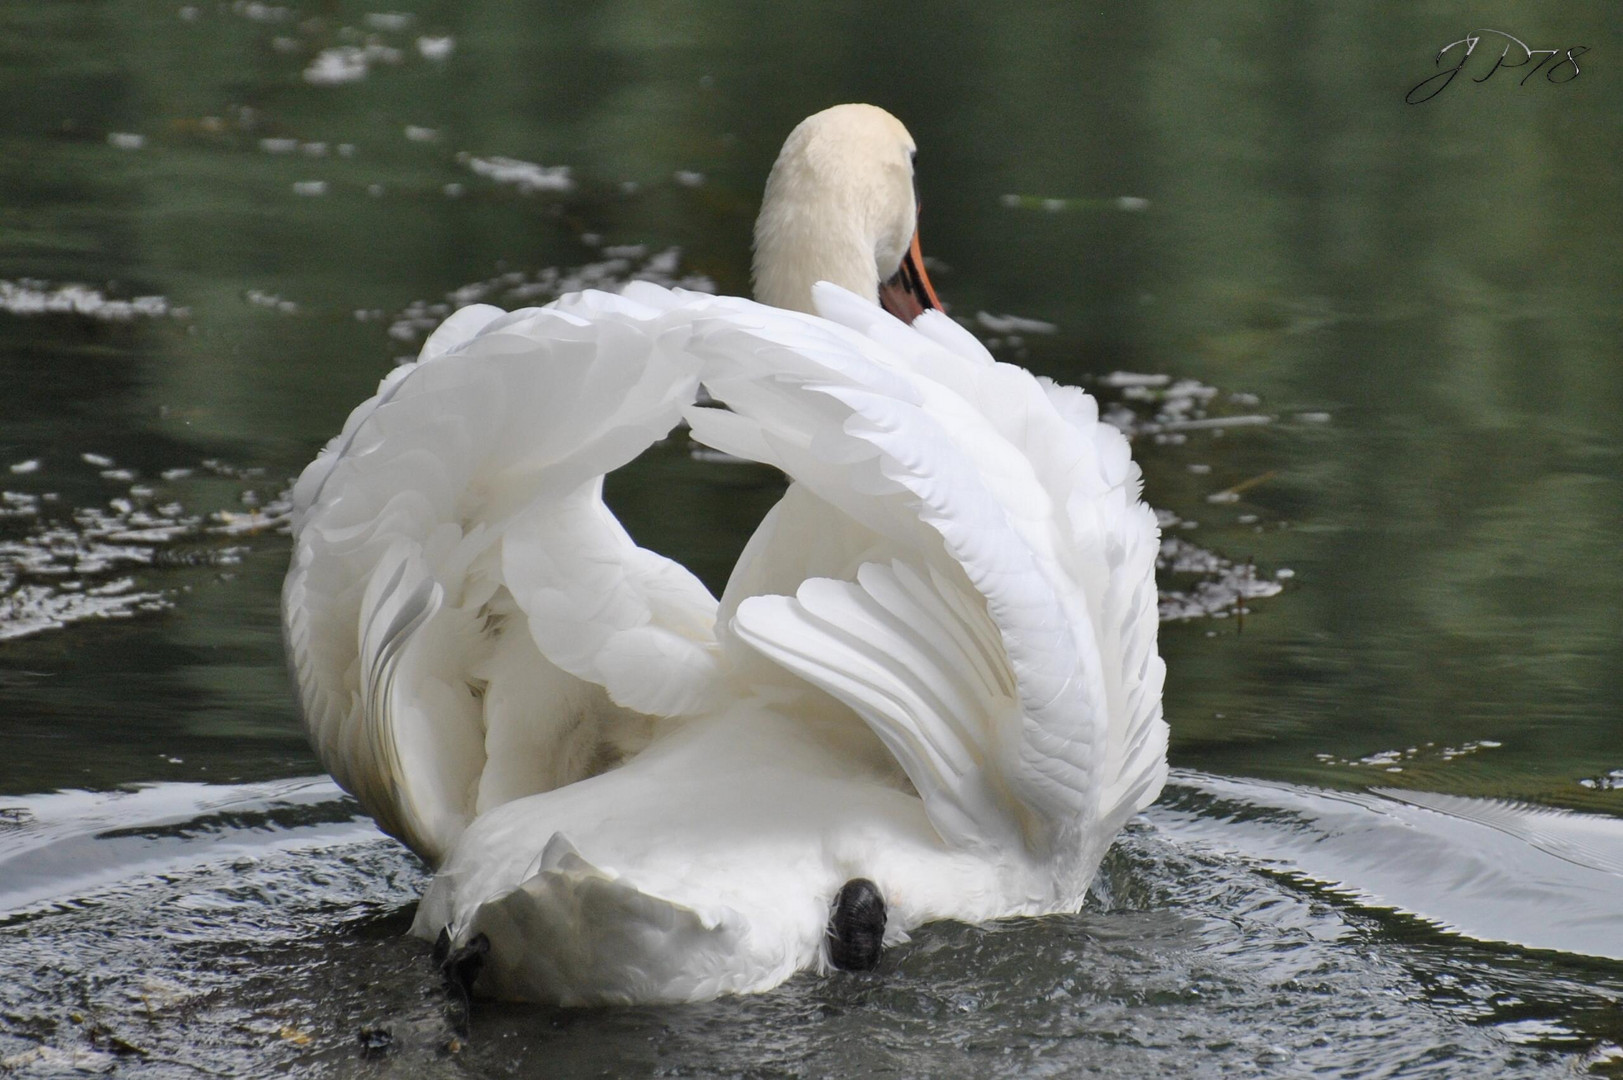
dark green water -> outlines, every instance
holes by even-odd
[[[861,5],[531,4],[171,3],[39,1],[0,8],[0,634],[0,987],[0,1061],[45,1072],[66,1053],[129,1074],[283,1071],[304,1075],[1033,1075],[1530,1075],[1623,1070],[1623,317],[1623,180],[1615,168],[1623,115],[1616,11],[1610,7],[1225,5],[1092,10],[984,5],[928,18]],[[682,1010],[478,1011],[457,1053],[418,946],[400,939],[422,873],[326,787],[287,786],[317,773],[286,685],[275,606],[288,543],[275,527],[278,493],[449,304],[545,302],[560,289],[644,274],[744,292],[755,200],[779,141],[800,116],[840,100],[873,100],[901,116],[918,140],[925,243],[943,296],[1005,357],[1095,390],[1136,432],[1134,449],[1188,572],[1166,569],[1163,636],[1176,784],[1114,855],[1094,906],[1073,920],[928,931],[872,981],[797,980],[775,995]],[[776,488],[769,476],[694,459],[676,442],[613,478],[609,495],[638,537],[719,582]],[[1544,49],[1589,46],[1578,76],[1488,72],[1506,40],[1485,36],[1468,68],[1430,102],[1405,104],[1440,48],[1485,25]],[[396,1049],[363,1060],[355,1031],[382,1025]],[[1466,798],[1425,811],[1371,787]],[[1168,377],[1145,390],[1107,376],[1120,370]],[[1006,330],[977,312],[1052,323]],[[1584,812],[1551,818],[1492,798]]]

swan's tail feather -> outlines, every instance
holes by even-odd
[[[695,1001],[750,989],[735,960],[747,946],[748,931],[742,919],[726,908],[706,913],[640,890],[628,879],[587,862],[563,834],[554,834],[521,882],[464,912],[458,925],[446,927],[452,946],[486,935],[491,947],[474,990],[497,998],[555,1002],[567,1006]],[[442,874],[425,897],[413,933],[432,940],[443,928],[434,923],[445,915],[441,900],[455,884]],[[769,974],[774,983],[788,975],[803,958],[786,958],[783,971]]]

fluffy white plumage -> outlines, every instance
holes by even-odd
[[[419,362],[393,372],[295,486],[295,555],[283,594],[286,635],[308,727],[324,763],[381,824],[437,868],[413,930],[492,942],[479,989],[492,995],[567,1003],[693,1000],[772,987],[796,971],[820,966],[831,900],[847,879],[869,877],[885,896],[891,942],[925,921],[1075,911],[1120,825],[1157,795],[1166,772],[1153,567],[1158,534],[1122,435],[1099,421],[1092,398],[993,360],[972,336],[937,311],[907,325],[833,284],[814,289],[815,316],[639,284],[619,296],[588,292],[509,315],[482,305],[457,312],[426,342]],[[719,602],[684,568],[635,544],[601,501],[601,480],[685,420],[702,443],[783,469],[792,483],[746,547]],[[700,381],[727,410],[693,404]]]

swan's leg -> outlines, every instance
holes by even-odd
[[[841,970],[867,971],[877,967],[881,953],[886,922],[886,906],[878,887],[869,879],[857,878],[849,881],[841,888],[836,898],[826,934],[830,964]]]
[[[441,972],[446,984],[447,992],[462,1005],[460,1020],[455,1025],[458,1031],[465,1033],[471,1009],[472,988],[483,966],[490,949],[489,938],[483,933],[475,935],[465,945],[452,949],[449,927],[442,929],[433,946],[432,959]]]
[[[450,985],[461,991],[464,996],[471,996],[472,988],[490,950],[490,941],[484,933],[476,934],[467,944],[448,952],[441,965],[441,970]]]

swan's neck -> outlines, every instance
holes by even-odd
[[[911,238],[911,192],[904,179],[901,197],[907,205],[898,205],[898,196],[885,185],[883,174],[867,175],[833,167],[797,146],[793,136],[769,176],[755,230],[754,291],[757,301],[785,309],[813,312],[811,287],[818,281],[829,281],[877,303],[880,281],[895,272]]]
[[[812,312],[812,286],[819,281],[829,281],[864,297],[877,300],[880,277],[872,242],[865,240],[851,210],[831,206],[819,212],[811,204],[780,201],[776,207],[765,204],[757,223],[753,273],[755,298],[762,303],[785,309]]]

